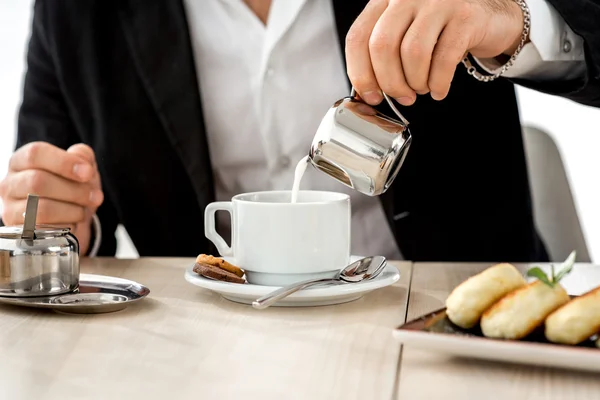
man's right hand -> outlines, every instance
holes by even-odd
[[[94,153],[89,146],[82,144],[73,145],[66,151],[45,142],[32,142],[18,149],[11,157],[7,176],[0,183],[0,195],[4,205],[2,218],[5,225],[18,225],[23,223],[27,194],[37,194],[40,198],[38,206],[37,223],[70,227],[79,241],[81,255],[86,254],[90,245],[92,217],[104,199]]]

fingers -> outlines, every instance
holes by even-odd
[[[100,206],[104,199],[103,193],[100,187],[100,179],[93,150],[88,146],[81,144],[73,146],[66,151],[47,143],[35,142],[24,146],[15,152],[10,162],[8,175],[0,184],[0,193],[4,207],[2,216],[6,224],[11,225],[21,224],[28,194],[33,193],[40,197],[37,216],[37,222],[41,224],[70,225],[75,226],[90,219],[86,213],[93,212]]]
[[[35,169],[47,171],[65,178],[79,182],[87,182],[93,178],[95,170],[93,165],[77,154],[69,153],[57,147],[45,142],[32,142],[22,147],[16,151],[10,159],[9,168],[10,171],[21,171],[31,169]]]
[[[432,54],[437,41],[445,25],[450,17],[450,12],[445,12],[443,5],[439,4],[436,8],[422,9],[404,35],[400,48],[400,53],[407,83],[413,90],[420,94],[425,94],[431,91],[428,84]]]
[[[383,99],[371,62],[370,57],[369,42],[372,31],[379,18],[385,10],[387,6],[387,1],[377,0],[372,0],[367,5],[363,11],[355,21],[347,34],[345,51],[347,64],[347,70],[348,76],[353,86],[359,94],[362,99],[369,104],[376,105],[380,103]]]
[[[393,97],[401,104],[407,106],[413,104],[416,99],[416,94],[407,81],[405,77],[405,70],[400,57],[400,44],[413,21],[412,10],[409,8],[400,6],[387,8],[375,25],[369,43],[369,52],[373,70],[379,86],[383,92]]]
[[[41,198],[38,204],[37,217],[36,222],[39,224],[76,224],[85,219],[85,208],[74,204],[62,202],[50,199]],[[17,225],[23,223],[23,216],[26,206],[26,199],[15,201],[5,203],[2,217],[4,222],[8,225]]]
[[[355,89],[366,102],[373,105],[382,101],[381,91],[393,97],[402,105],[413,105],[417,94],[431,93],[432,99],[441,100],[447,96],[457,67],[466,52],[472,51],[474,45],[478,48],[500,46],[491,39],[486,41],[490,18],[488,10],[483,4],[456,0],[435,1],[431,0],[372,0],[352,26],[346,39],[346,56],[348,75]]]
[[[103,201],[103,195],[102,191],[94,187],[89,183],[81,183],[72,181],[46,171],[30,169],[9,174],[0,184],[0,193],[8,199],[8,201],[14,200],[26,199],[28,194],[33,193],[43,198],[47,198],[58,201],[71,203],[86,207],[98,207]]]
[[[433,100],[442,100],[448,95],[453,77],[457,66],[464,56],[468,49],[469,44],[468,39],[470,36],[467,32],[470,28],[464,24],[462,24],[457,21],[452,21],[446,27],[442,33],[436,46],[433,53],[428,83]]]

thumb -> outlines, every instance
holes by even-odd
[[[71,146],[67,150],[68,153],[77,155],[83,159],[89,162],[95,171],[92,181],[92,185],[100,190],[101,186],[100,177],[98,172],[98,168],[96,163],[95,154],[91,147],[83,143],[79,143]]]
[[[68,153],[75,154],[79,156],[90,163],[96,169],[96,164],[95,153],[91,147],[83,143],[79,143],[71,146],[67,150]]]

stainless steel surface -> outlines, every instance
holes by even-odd
[[[386,259],[382,256],[375,256],[373,257],[367,257],[352,263],[337,273],[334,278],[316,279],[301,282],[278,289],[254,301],[251,305],[256,309],[265,309],[278,301],[298,291],[317,284],[327,284],[340,282],[355,283],[375,278],[383,271],[386,265]]]
[[[76,237],[70,233],[69,229],[43,226],[35,226],[36,218],[38,197],[30,194],[27,201],[24,226],[0,227],[0,297],[24,297],[49,296],[71,292],[77,289],[79,281],[79,247]]]
[[[145,286],[136,282],[120,278],[100,275],[86,274],[81,274],[79,286],[76,292],[54,296],[20,298],[0,297],[0,304],[4,304],[37,308],[45,308],[64,313],[88,314],[114,312],[124,309],[131,304],[145,298],[151,291]]]
[[[313,166],[349,187],[370,196],[383,194],[391,185],[403,163],[412,140],[407,121],[398,110],[388,96],[383,96],[400,120],[390,118],[356,97],[353,89],[351,95],[336,102],[323,119],[312,142],[309,154],[310,161]]]
[[[37,225],[35,231],[35,236],[37,239],[53,237],[64,235],[71,231],[69,228],[57,227],[45,225]],[[0,238],[9,239],[20,239],[22,236],[22,226],[2,226],[0,229]]]
[[[396,107],[394,103],[391,99],[387,94],[382,92],[384,98],[390,107],[398,117],[400,120],[404,125],[408,125],[409,123]],[[352,86],[350,97],[352,98],[356,98],[356,94],[357,96],[356,90]]]
[[[26,210],[24,216],[24,220],[21,238],[25,240],[31,240],[35,239],[35,231],[38,205],[39,197],[35,195],[28,194],[26,205]]]

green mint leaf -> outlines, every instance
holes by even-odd
[[[566,260],[561,264],[560,269],[556,276],[553,278],[553,282],[556,283],[560,282],[561,279],[565,276],[570,273],[574,265],[576,257],[576,251],[572,251]]]
[[[547,275],[541,268],[537,267],[533,267],[527,271],[527,276],[536,278],[542,282],[550,287],[554,287],[554,283],[549,279]]]

